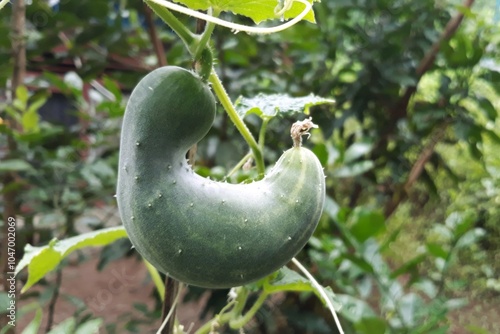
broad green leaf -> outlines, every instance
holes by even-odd
[[[344,178],[353,177],[362,174],[371,169],[374,167],[374,163],[371,161],[362,161],[343,166],[340,167],[334,170],[333,175],[335,177],[340,178]]]
[[[379,212],[375,211],[368,210],[360,207],[357,207],[353,212],[350,218],[350,229],[353,236],[355,236],[358,241],[363,242],[372,237],[373,237],[385,229],[385,220],[383,214]]]
[[[360,322],[355,324],[356,332],[356,333],[361,334],[385,334],[387,325],[386,323],[387,322],[382,319],[375,317],[369,317],[371,318],[366,318],[361,320]]]
[[[444,303],[446,308],[449,310],[453,310],[461,308],[467,306],[469,302],[467,298],[453,298],[455,299],[450,299],[448,300]]]
[[[0,10],[3,9],[4,6],[8,3],[9,3],[10,0],[1,0],[0,3]]]
[[[398,304],[399,314],[400,314],[405,324],[412,327],[414,326],[417,319],[415,319],[418,313],[424,306],[421,297],[414,293],[409,293],[400,298]]]
[[[480,228],[475,228],[471,230],[470,230],[462,235],[457,242],[455,246],[457,249],[469,247],[480,239],[486,235],[486,233],[484,229]]]
[[[493,104],[489,99],[482,97],[481,96],[478,100],[479,106],[484,113],[487,118],[491,121],[495,121],[495,120],[498,116],[498,112],[494,105]]]
[[[362,319],[368,318],[372,318],[376,317],[376,315],[372,308],[364,301],[348,295],[337,295],[338,299],[342,305],[340,312],[346,319],[354,323],[358,322]]]
[[[46,334],[62,334],[75,333],[76,321],[74,317],[72,317],[66,319],[60,323]],[[90,333],[88,334],[92,334],[94,333]]]
[[[438,289],[435,283],[430,279],[424,279],[419,281],[414,284],[413,285],[414,288],[422,292],[428,297],[431,299],[435,298],[438,292]]]
[[[375,271],[372,265],[368,262],[365,259],[361,258],[354,254],[349,254],[347,253],[342,255],[342,257],[348,260],[354,265],[356,266],[364,272],[369,273],[374,273]]]
[[[16,88],[16,100],[20,102],[19,109],[22,110],[26,109],[27,101],[28,103],[29,93],[26,87],[22,85],[21,85]]]
[[[440,258],[445,259],[447,258],[449,253],[445,250],[443,248],[440,244],[434,243],[427,243],[426,246],[428,252],[434,256]]]
[[[402,275],[415,270],[417,269],[415,268],[427,258],[427,254],[420,254],[415,257],[411,260],[410,260],[391,273],[390,277],[392,278],[390,279],[394,279]]]
[[[1,161],[0,164],[0,172],[19,171],[24,171],[31,170],[32,166],[26,162],[22,160],[16,159],[11,159],[9,160]]]
[[[78,327],[74,333],[77,334],[90,334],[99,333],[99,329],[100,327],[103,323],[103,319],[99,318],[95,319],[92,319],[85,322],[78,326]]]
[[[347,148],[344,154],[344,163],[348,163],[353,161],[361,157],[370,152],[372,148],[372,144],[370,143],[355,143],[353,144]]]
[[[328,150],[325,144],[321,143],[316,145],[315,145],[313,149],[312,150],[314,153],[318,158],[322,166],[326,166],[328,163]]]
[[[275,13],[275,8],[279,5],[279,0],[254,0],[250,1],[232,0],[173,0],[195,10],[205,10],[212,8],[217,11],[223,11],[245,16],[250,18],[257,24],[266,20],[276,19],[278,18]],[[293,18],[297,16],[303,11],[305,6],[299,2],[294,1],[292,6],[289,10],[285,12],[284,18],[287,19]],[[311,10],[303,19],[315,23],[315,19],[314,12]],[[314,0],[307,0],[312,4]]]
[[[282,291],[290,291],[313,292],[322,300],[322,297],[309,280],[298,273],[286,267],[284,267],[277,272],[277,273],[271,280],[265,279],[263,287],[264,291],[268,293],[274,293]],[[339,303],[330,287],[323,288],[325,291],[336,311],[341,308],[341,304]]]
[[[36,311],[36,313],[34,318],[23,331],[22,334],[37,334],[39,330],[42,318],[42,309],[40,308],[39,307]]]
[[[305,114],[309,114],[310,107],[323,104],[334,103],[334,100],[320,97],[311,94],[304,97],[292,97],[286,94],[273,94],[267,95],[262,93],[252,98],[241,97],[236,101],[235,106],[238,113],[242,118],[249,114],[253,113],[256,114],[262,118],[269,118],[277,116],[280,113],[286,115]]]
[[[115,227],[107,228],[83,234],[77,236],[62,240],[53,239],[47,246],[38,247],[34,247],[28,244],[25,248],[25,254],[19,263],[16,268],[15,274],[19,273],[24,267],[28,266],[28,280],[20,292],[23,293],[36,283],[49,272],[57,267],[61,261],[73,251],[87,247],[105,246],[113,242],[118,239],[128,237],[123,226]]]
[[[38,132],[39,130],[39,124],[40,118],[38,113],[37,110],[33,109],[34,110],[29,110],[22,115],[21,123],[22,123],[23,130],[26,132]]]
[[[104,77],[103,80],[103,84],[106,89],[110,92],[112,93],[115,98],[115,101],[121,101],[122,99],[122,94],[119,85],[113,80],[108,77]]]

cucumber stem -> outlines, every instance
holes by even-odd
[[[268,124],[272,118],[268,117],[264,117],[263,120],[262,124],[260,129],[258,142],[261,150],[263,151],[264,150],[265,142],[265,136]]]
[[[231,171],[226,175],[226,179],[227,178],[231,177],[234,173],[244,166],[248,161],[248,160],[252,158],[252,154],[251,152],[247,154],[231,169]]]
[[[232,103],[221,81],[213,69],[210,75],[209,80],[215,93],[231,120],[238,130],[250,147],[256,162],[257,169],[260,175],[263,175],[265,171],[265,167],[263,159],[262,151],[260,147],[246,125],[237,113],[235,108]]]
[[[161,277],[157,269],[145,259],[143,259],[143,261],[154,283],[161,300],[163,303],[165,296],[165,286]]]
[[[205,29],[199,40],[199,41],[195,49],[194,48],[193,56],[195,60],[199,59],[201,56],[202,51],[207,47],[209,46],[209,41],[216,24],[212,22],[207,22]],[[213,17],[217,17],[218,16],[220,12],[210,9],[209,12]]]
[[[258,298],[247,313],[246,313],[242,316],[236,319],[234,319],[229,322],[229,326],[233,329],[240,329],[244,327],[255,315],[259,309],[260,309],[267,298],[269,294],[270,293],[264,292],[260,294]]]
[[[199,36],[193,33],[165,7],[154,2],[150,0],[144,0],[149,7],[179,36],[192,55],[193,53],[193,49],[198,49],[199,40]]]
[[[201,36],[194,34],[165,7],[152,0],[144,0],[152,9],[182,40],[193,57],[200,56],[207,47],[208,41],[215,26],[215,23],[209,21],[204,33]],[[209,75],[209,80],[212,84],[215,93],[234,124],[250,147],[256,162],[257,169],[259,174],[263,175],[265,171],[265,166],[261,149],[245,124],[237,113],[229,97],[215,71],[212,68]],[[214,12],[215,16],[219,12]],[[207,74],[208,70],[204,73]]]

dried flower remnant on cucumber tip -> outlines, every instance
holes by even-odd
[[[313,128],[318,128],[318,125],[314,124],[312,121],[312,117],[310,117],[302,121],[298,121],[293,124],[291,128],[291,136],[293,140],[293,146],[296,147],[301,147],[302,145],[302,136],[303,136],[307,135],[309,139],[310,135],[309,130]]]

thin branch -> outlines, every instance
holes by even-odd
[[[451,38],[455,34],[464,18],[464,13],[462,10],[448,22],[444,30],[438,39],[424,56],[420,62],[416,70],[416,73],[418,80],[432,67],[443,43]],[[398,120],[405,117],[407,113],[408,106],[412,96],[416,92],[418,83],[416,85],[408,87],[399,101],[390,113],[393,118],[393,122],[390,124],[396,124]],[[465,9],[470,9],[475,0],[465,0],[463,7]]]
[[[57,271],[56,276],[55,289],[51,299],[49,303],[48,310],[48,319],[46,327],[46,333],[50,332],[51,328],[52,329],[54,317],[56,303],[59,296],[60,287],[62,282],[62,270],[60,267]]]
[[[440,48],[443,43],[448,40],[455,34],[459,27],[464,17],[464,13],[465,12],[461,11],[454,17],[448,22],[443,32],[440,37],[433,45],[429,51],[424,57],[417,68],[416,73],[420,77],[431,68],[434,63],[436,57],[439,52]],[[466,9],[470,9],[473,4],[475,0],[465,0],[463,7]]]
[[[169,315],[170,320],[167,325],[162,328],[160,334],[174,334],[174,329],[176,314],[175,307],[176,301],[176,297],[179,291],[179,282],[170,277],[166,276],[165,283],[165,295],[162,312],[162,324]]]
[[[12,97],[11,102],[13,101],[16,95],[16,90],[19,85],[23,84],[26,70],[26,53],[25,30],[25,22],[26,8],[24,0],[19,0],[12,3],[11,38],[13,66],[13,71],[10,96]],[[16,180],[16,175],[13,171],[3,175],[2,182],[4,191],[3,196],[4,208],[3,215],[4,221],[2,229],[0,256],[1,278],[4,291],[9,291],[10,287],[5,273],[13,271],[8,269],[8,251],[6,239],[8,235],[8,228],[7,219],[10,217],[15,218],[18,212],[17,195],[17,191],[8,187]],[[6,159],[15,156],[17,149],[17,144],[12,136],[7,135],[7,150]],[[12,130],[16,130],[19,126],[13,118],[6,118],[6,123]],[[7,324],[8,317],[1,317],[0,324],[2,328]],[[6,333],[16,333],[15,327],[11,326]],[[17,298],[17,289],[14,297]]]
[[[153,20],[153,13],[151,8],[145,3],[143,4],[145,17],[148,29],[149,36],[154,48],[158,61],[158,66],[162,67],[167,65],[167,59],[165,55],[165,51],[162,43],[158,35],[156,27]]]
[[[404,186],[405,192],[408,192],[423,172],[425,165],[431,158],[435,150],[436,145],[442,140],[446,131],[447,123],[444,123],[444,125],[439,127],[435,130],[433,135],[430,141],[421,152],[419,157],[413,166],[410,172],[407,180]]]
[[[443,128],[442,126],[437,128],[431,140],[427,146],[421,153],[409,174],[408,178],[404,185],[393,192],[391,200],[387,204],[385,208],[385,216],[388,217],[396,210],[400,203],[407,198],[407,193],[422,173],[426,164],[432,156],[435,147],[444,134],[447,123]],[[443,43],[449,40],[457,31],[464,17],[464,11],[462,10],[449,20],[442,33],[436,42],[432,46],[423,58],[416,69],[416,73],[418,80],[432,67]],[[390,112],[392,121],[384,131],[386,137],[390,136],[394,129],[397,121],[407,116],[408,106],[413,95],[417,90],[417,84],[406,88],[405,92],[398,102]],[[465,10],[469,10],[476,0],[465,0],[463,6]]]
[[[446,132],[446,129],[450,123],[446,122],[442,124],[442,125],[435,129],[428,144],[423,148],[419,156],[415,162],[404,185],[396,190],[395,191],[391,199],[387,204],[385,208],[385,217],[391,216],[397,208],[401,202],[405,200],[411,188],[421,175],[427,163],[431,158],[434,153],[436,145],[442,140]]]

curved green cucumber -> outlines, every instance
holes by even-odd
[[[212,181],[194,173],[185,158],[186,151],[209,131],[215,115],[215,100],[209,88],[193,73],[177,67],[163,67],[148,74],[135,88],[127,106],[122,129],[117,195],[120,214],[131,241],[140,254],[162,272],[185,283],[208,288],[225,288],[242,285],[259,279],[282,267],[301,250],[316,228],[322,211],[325,194],[324,174],[318,159],[310,150],[302,147],[294,147],[284,152],[270,173],[262,180],[249,184],[231,184]]]

